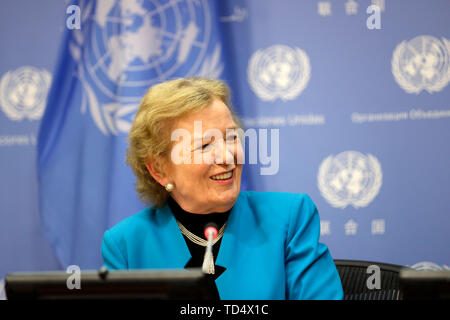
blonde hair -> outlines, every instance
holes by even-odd
[[[155,156],[160,156],[168,160],[172,144],[170,137],[173,126],[177,120],[185,115],[202,110],[210,105],[214,99],[219,99],[228,107],[237,126],[242,127],[241,123],[231,107],[230,100],[230,91],[227,85],[222,81],[202,78],[180,78],[155,85],[148,90],[142,100],[131,127],[128,138],[129,146],[127,150],[127,157],[126,161],[133,171],[136,177],[136,190],[141,200],[147,203],[152,203],[156,207],[161,207],[167,202],[168,192],[151,176],[146,167],[146,163],[153,160]]]

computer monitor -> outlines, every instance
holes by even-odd
[[[404,300],[450,300],[450,270],[426,270],[406,270],[400,270],[399,279],[400,290],[402,291]]]
[[[139,299],[162,300],[205,300],[218,299],[217,289],[213,283],[207,279],[204,273],[199,269],[138,270],[122,271],[109,271],[105,270],[99,271],[80,271],[80,289],[70,289],[67,283],[69,278],[72,274],[61,271],[37,272],[24,272],[8,274],[5,279],[5,289],[8,300],[24,299],[28,300],[69,299]]]

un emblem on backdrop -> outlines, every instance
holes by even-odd
[[[445,270],[450,270],[450,267],[446,265],[443,265],[442,267],[437,264],[433,262],[425,261],[421,261],[423,262],[419,262],[411,266],[411,268],[421,271],[424,270],[436,271]]]
[[[84,96],[80,112],[85,113],[88,106],[93,120],[103,134],[117,134],[129,131],[135,113],[142,97],[150,86],[173,77],[180,77],[197,75],[216,78],[220,76],[224,66],[220,63],[221,45],[212,39],[211,15],[207,0],[185,0],[163,3],[147,0],[117,1],[97,1],[94,8],[94,1],[85,1],[81,30],[73,30],[69,49],[72,56],[78,63],[78,75],[83,87]]]
[[[6,296],[4,286],[4,281],[2,278],[0,281],[0,300],[6,300]]]
[[[382,172],[380,163],[375,157],[369,154],[366,156],[359,152],[353,151],[346,151],[334,156],[330,156],[323,160],[319,168],[318,175],[318,187],[323,197],[334,207],[343,209],[351,204],[354,208],[364,207],[368,205],[375,197],[378,193],[382,184]]]
[[[392,72],[394,77],[397,82],[406,92],[417,94],[424,90],[430,93],[436,92],[441,90],[447,85],[450,80],[450,42],[446,39],[442,37],[442,41],[432,36],[418,36],[409,41],[402,41],[395,49],[392,58]]]
[[[48,91],[51,83],[51,74],[45,69],[39,69],[29,66],[25,66],[13,71],[7,72],[0,80],[0,107],[11,120],[18,121],[28,118],[30,120],[39,120],[42,116],[45,108]]]
[[[273,101],[279,97],[282,101],[295,99],[305,88],[310,78],[311,71],[310,62],[307,54],[302,50],[298,48],[291,48],[287,46],[279,45],[275,45],[263,50],[259,50],[254,53],[250,59],[247,72],[249,83],[252,89],[259,98],[266,101]]]

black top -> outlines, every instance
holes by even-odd
[[[201,214],[190,213],[181,208],[175,200],[171,197],[168,198],[168,204],[175,217],[187,230],[201,238],[206,240],[204,233],[204,228],[206,224],[212,222],[217,225],[219,230],[228,219],[230,211],[221,213]],[[201,268],[202,266],[206,247],[195,244],[184,235],[183,235],[192,257],[185,266],[185,268]],[[221,266],[215,265],[215,274],[207,276],[215,280],[227,269]],[[214,262],[216,261],[222,238],[220,238],[213,247]]]

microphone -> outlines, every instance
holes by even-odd
[[[209,223],[205,225],[204,230],[204,234],[206,239],[209,240],[210,236],[214,237],[213,238],[213,241],[218,235],[218,228],[216,224],[214,223]]]
[[[208,239],[206,248],[202,267],[202,271],[207,274],[213,274],[215,273],[214,264],[214,259],[212,250],[213,244],[213,240],[217,238],[218,234],[217,225],[214,223],[209,223],[205,225],[204,232],[205,238]]]

